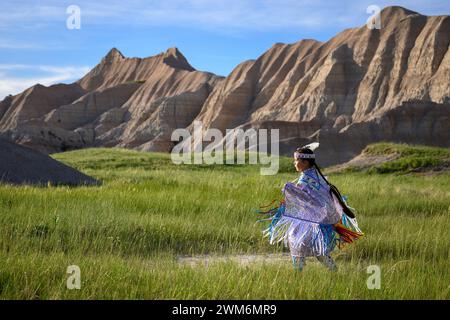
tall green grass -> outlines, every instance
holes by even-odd
[[[298,177],[289,158],[281,158],[281,172],[274,176],[261,176],[257,165],[173,165],[168,155],[117,149],[99,148],[55,154],[55,158],[103,181],[103,185],[95,187],[60,187],[0,186],[0,297],[18,299],[125,298],[170,299],[174,298],[273,299],[310,299],[314,298],[353,299],[419,298],[446,299],[450,297],[449,253],[450,235],[450,177],[448,173],[431,176],[397,175],[380,175],[357,173],[330,175],[330,179],[349,199],[349,204],[357,209],[357,218],[365,236],[355,244],[335,253],[339,271],[333,275],[311,259],[303,273],[294,272],[290,261],[242,266],[232,262],[216,262],[209,266],[191,267],[177,263],[176,256],[205,254],[222,255],[249,253],[287,252],[282,245],[270,246],[261,235],[262,224],[256,224],[258,207],[280,197],[283,184]],[[81,267],[82,290],[67,290],[66,285],[66,267],[74,264]],[[382,272],[381,290],[368,290],[366,267],[373,264],[380,265]]]

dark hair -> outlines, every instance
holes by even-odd
[[[355,218],[355,214],[348,207],[344,202],[340,193],[336,186],[330,183],[325,177],[322,173],[314,158],[309,158],[305,159],[301,159],[306,161],[309,163],[310,167],[315,167],[316,169],[329,186],[330,188],[330,195],[335,194],[339,202],[343,209],[344,213],[345,213],[351,218]],[[308,154],[314,154],[314,153],[311,149],[307,148],[298,148],[297,147],[296,152]]]

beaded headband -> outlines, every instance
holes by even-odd
[[[297,159],[302,158],[300,159],[304,159],[315,158],[315,154],[308,154],[304,153],[294,152],[294,157]]]

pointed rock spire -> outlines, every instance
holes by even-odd
[[[125,58],[124,57],[122,53],[116,48],[115,47],[111,49],[103,59],[104,61],[109,62],[116,60],[120,60]]]
[[[195,70],[189,63],[182,53],[181,53],[177,47],[172,47],[168,49],[167,49],[163,56],[163,62],[175,68],[189,70],[189,71],[193,71]]]

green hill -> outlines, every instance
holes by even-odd
[[[364,171],[370,173],[397,173],[401,174],[415,172],[448,172],[450,169],[450,148],[443,148],[414,145],[387,143],[378,143],[367,146],[361,154],[350,161],[346,163],[328,168],[328,172],[347,172]]]

